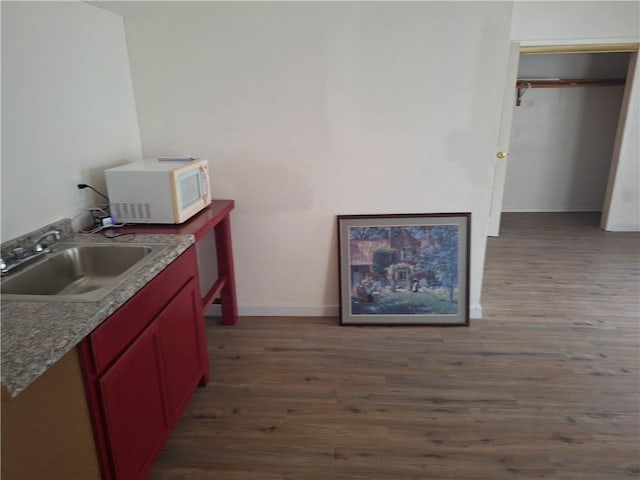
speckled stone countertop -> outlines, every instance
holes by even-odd
[[[147,262],[133,268],[111,293],[99,301],[87,302],[7,301],[0,299],[1,357],[1,383],[4,396],[15,397],[63,356],[71,350],[99,325],[194,243],[193,235],[150,235],[146,234],[128,235],[111,239],[98,235],[88,235],[72,234],[65,224],[53,224],[21,238],[31,240],[46,229],[60,225],[64,233],[63,242],[100,243],[159,244],[164,245],[153,262]],[[21,242],[12,241],[3,244],[3,251],[7,248],[13,248]]]

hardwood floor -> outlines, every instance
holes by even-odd
[[[640,478],[640,327],[640,234],[600,232],[594,214],[504,214],[502,236],[489,240],[483,296],[484,318],[466,327],[339,327],[336,318],[241,318],[236,327],[225,327],[208,318],[207,331],[212,369],[212,383],[196,392],[152,472],[151,479],[305,480],[310,479],[531,479],[604,480]]]

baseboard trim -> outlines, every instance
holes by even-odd
[[[501,213],[581,213],[586,212],[599,213],[603,212],[601,208],[572,208],[544,209],[533,209],[511,208],[503,208]]]
[[[238,308],[238,314],[241,316],[290,316],[313,317],[339,317],[339,306],[335,305],[323,306],[244,306],[240,305]],[[212,305],[206,312],[205,316],[221,316],[221,311],[220,305]]]
[[[288,316],[313,317],[338,317],[340,309],[338,305],[329,305],[327,306],[238,306],[238,314],[241,316]],[[482,306],[478,304],[470,306],[470,319],[482,319]],[[213,305],[206,311],[205,316],[221,316],[221,311],[220,305]]]
[[[613,225],[606,229],[606,231],[615,232],[640,232],[640,226],[638,225]]]
[[[211,305],[205,312],[205,317],[217,317],[221,316],[221,309],[220,305]]]

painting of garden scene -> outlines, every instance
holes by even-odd
[[[348,228],[350,261],[351,289],[351,315],[454,314],[458,313],[458,253],[459,225],[407,225],[403,226],[353,226]]]

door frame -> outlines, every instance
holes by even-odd
[[[613,227],[610,222],[610,216],[612,199],[615,188],[615,183],[618,178],[618,169],[623,139],[628,132],[626,125],[632,94],[638,95],[636,91],[638,83],[636,77],[637,73],[638,51],[631,53],[628,66],[624,91],[619,120],[617,128],[607,186],[602,213],[600,221],[600,228],[606,231],[612,231]]]
[[[502,202],[506,178],[507,164],[513,115],[513,110],[515,106],[515,83],[520,55],[525,54],[562,54],[585,53],[604,53],[627,52],[631,53],[630,66],[634,65],[638,54],[639,46],[637,39],[621,41],[621,39],[598,39],[576,40],[549,40],[537,42],[512,41],[510,45],[506,79],[496,153],[501,152],[508,153],[502,158],[496,158],[494,162],[494,177],[487,229],[487,236],[499,236],[500,222],[502,211]],[[628,68],[624,97],[619,116],[617,135],[611,157],[608,185],[603,206],[600,227],[605,229],[611,206],[611,196],[615,188],[617,166],[619,153],[627,118],[628,103],[634,88],[632,74],[633,70]],[[517,45],[518,55],[514,55],[513,50]]]
[[[494,159],[494,178],[490,206],[487,230],[487,235],[496,237],[499,235],[503,198],[506,176],[511,134],[516,97],[516,84],[521,48],[520,42],[512,41],[510,43],[507,62],[505,88],[503,95],[500,123],[496,146],[496,155]]]

